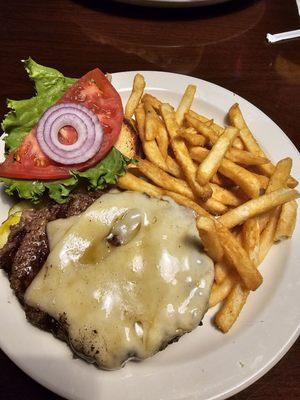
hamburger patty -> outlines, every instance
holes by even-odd
[[[88,193],[90,194],[80,193],[72,194],[68,203],[61,205],[54,203],[50,203],[38,210],[27,210],[23,211],[21,219],[19,223],[11,227],[10,235],[6,244],[0,251],[0,268],[6,271],[12,288],[25,311],[27,319],[34,325],[44,330],[50,331],[60,338],[66,340],[63,316],[60,322],[55,320],[47,314],[37,309],[30,307],[24,303],[24,295],[26,290],[38,273],[47,259],[49,252],[48,238],[46,232],[47,223],[59,218],[67,218],[84,212],[95,200],[101,196],[101,192]]]

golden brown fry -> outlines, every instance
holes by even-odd
[[[218,140],[219,136],[212,128],[212,127],[207,126],[207,124],[201,121],[190,115],[188,112],[185,116],[186,121],[190,127],[192,127],[202,134],[208,141],[209,142],[211,146]]]
[[[244,287],[241,283],[237,283],[227,297],[224,304],[218,312],[215,317],[215,322],[219,329],[224,333],[228,332],[238,317],[246,301],[249,294],[249,290]]]
[[[190,116],[196,119],[205,124],[209,123],[208,127],[209,125],[218,135],[222,135],[220,134],[224,133],[225,128],[222,127],[215,123],[213,122],[215,121],[211,120],[204,116],[198,114],[191,110],[190,109],[189,114]],[[243,143],[239,137],[236,137],[233,142],[233,147],[238,149],[242,150],[245,148],[244,147]]]
[[[176,161],[170,156],[168,155],[166,159],[167,171],[168,172],[172,175],[178,178],[183,176],[180,168]]]
[[[168,135],[167,131],[165,127],[161,121],[159,121],[158,131],[157,133],[156,140],[158,144],[158,146],[162,155],[165,160],[168,158],[168,148],[169,144]]]
[[[292,201],[284,204],[283,205],[280,214],[274,237],[274,241],[280,241],[287,238],[291,237],[294,231],[296,223],[297,215],[297,203],[296,201]]]
[[[278,207],[273,210],[270,213],[268,222],[260,237],[260,245],[258,261],[259,264],[263,261],[273,244],[277,225],[280,213],[280,207]]]
[[[265,191],[268,186],[269,182],[269,178],[263,175],[257,174],[253,172],[252,173],[258,180],[260,184],[260,188]]]
[[[223,257],[224,252],[220,242],[218,238],[215,226],[213,219],[206,217],[202,216],[197,219],[197,228],[206,253],[209,255],[214,262],[220,262]]]
[[[136,108],[135,111],[135,116],[138,133],[141,141],[142,143],[144,140],[145,122],[145,111],[143,106],[144,105],[140,103]]]
[[[158,133],[159,125],[159,123],[156,117],[156,114],[152,106],[147,102],[144,103],[145,115],[145,140],[149,141],[155,139]]]
[[[220,285],[223,281],[226,277],[227,278],[232,275],[230,269],[227,264],[224,263],[224,261],[222,261],[215,264],[215,280],[218,285]]]
[[[255,290],[259,287],[263,280],[261,275],[255,267],[253,263],[250,259],[247,253],[241,245],[235,236],[224,226],[218,222],[220,219],[216,223],[216,228],[219,239],[222,245],[224,250],[225,258],[231,266],[235,268],[241,279],[249,290]]]
[[[228,296],[232,289],[234,285],[234,281],[229,277],[226,277],[221,284],[213,284],[213,285],[209,300],[209,308],[213,307],[222,301]]]
[[[221,164],[227,151],[230,147],[234,139],[238,133],[238,129],[230,127],[225,130],[223,134],[219,136],[218,140],[216,141],[211,150],[206,157],[199,166],[197,172],[196,176],[198,181],[202,186],[209,182],[212,177],[217,171]]]
[[[258,156],[268,158],[264,152],[261,148],[251,132],[248,127],[244,119],[238,104],[234,104],[229,111],[229,117],[232,124],[240,130],[240,136],[243,141],[245,146],[247,150],[254,154]],[[259,166],[257,166],[258,171],[264,175],[270,177],[274,172],[274,165],[270,162]],[[288,186],[293,188],[297,186],[298,182],[291,176],[288,181]]]
[[[125,107],[125,114],[126,118],[131,119],[131,118],[134,114],[135,110],[139,103],[143,93],[146,84],[144,78],[141,74],[136,74],[134,78],[133,87],[129,98]]]
[[[254,165],[259,165],[264,164],[268,162],[267,158],[257,156],[253,154],[248,151],[242,150],[235,148],[232,147],[226,154],[226,158],[238,164],[249,165],[249,166]]]
[[[147,182],[143,179],[139,178],[132,174],[128,172],[126,174],[118,179],[117,185],[121,188],[127,190],[135,191],[145,193],[149,195],[149,196],[156,197],[160,198],[164,194],[162,189],[159,188]]]
[[[268,186],[266,190],[266,193],[270,193],[276,190],[281,188],[286,187],[290,174],[292,166],[292,162],[291,158],[287,158],[280,160],[275,167],[275,169],[269,180]]]
[[[258,219],[257,217],[254,217],[244,222],[242,229],[242,243],[244,248],[247,252],[251,260],[256,267],[258,264],[259,258],[260,236],[260,229]]]
[[[228,207],[224,204],[216,199],[212,197],[205,201],[203,201],[199,200],[198,203],[211,214],[215,216],[223,215],[224,214],[228,211]]]
[[[244,222],[248,219],[268,211],[277,206],[285,203],[289,201],[294,200],[299,197],[299,193],[296,189],[283,188],[275,191],[271,193],[263,195],[258,198],[250,200],[234,209],[229,211],[217,220],[230,229]]]
[[[160,107],[162,104],[163,103],[154,96],[150,94],[146,93],[142,98],[142,102],[148,102],[155,110],[155,111],[159,112],[160,111]]]
[[[198,204],[192,200],[188,198],[177,193],[165,190],[163,191],[164,195],[170,197],[179,204],[195,211],[196,214],[199,215],[210,216],[210,214],[203,208]]]
[[[218,185],[219,184],[210,183],[210,187],[211,187],[213,192],[212,197],[225,205],[235,207],[239,206],[241,203],[241,199],[232,191],[230,191]]]
[[[210,196],[211,198],[212,191],[209,185],[201,186],[197,183],[195,179],[196,173],[196,167],[193,162],[189,154],[188,148],[182,139],[178,135],[178,131],[179,127],[175,119],[175,114],[171,107],[167,104],[163,104],[161,107],[161,112],[167,128],[169,134],[171,138],[171,145],[175,156],[193,192],[203,200],[207,200]]]
[[[179,126],[181,126],[183,122],[185,114],[186,113],[188,112],[190,108],[194,98],[196,90],[196,86],[192,85],[188,85],[186,89],[178,107],[175,114],[176,116],[176,121]]]
[[[204,146],[206,142],[206,138],[203,136],[197,133],[197,132],[194,128],[190,127],[191,128],[181,129],[179,131],[180,136],[184,138],[188,144],[195,146]]]
[[[170,190],[180,194],[193,200],[195,199],[193,192],[184,180],[178,179],[170,175],[152,163],[147,160],[142,160],[144,159],[137,158],[138,162],[137,167],[141,172],[144,175],[152,181],[157,185],[164,189]]]
[[[209,153],[209,150],[205,148],[200,146],[195,146],[197,147],[192,147],[189,149],[191,158],[199,163],[200,163],[206,158]]]
[[[254,174],[248,170],[238,165],[227,159],[223,159],[223,160],[219,169],[219,172],[230,179],[244,191],[249,197],[254,198],[259,197],[261,188],[260,183]]]

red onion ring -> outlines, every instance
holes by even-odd
[[[51,107],[42,115],[37,125],[37,139],[40,146],[43,151],[48,157],[57,162],[63,164],[77,164],[85,162],[94,156],[100,149],[103,139],[103,129],[97,116],[89,109],[81,105],[73,103],[62,103]],[[72,126],[76,131],[78,136],[76,142],[70,145],[61,144],[58,137],[60,129],[67,125]]]

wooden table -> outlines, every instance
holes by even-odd
[[[22,99],[32,95],[32,88],[26,77],[19,60],[30,56],[44,65],[54,66],[69,76],[78,77],[96,66],[110,72],[132,70],[161,70],[187,74],[213,82],[240,94],[261,109],[275,121],[299,148],[300,142],[299,122],[300,112],[300,40],[272,45],[267,44],[265,38],[266,32],[275,33],[299,28],[299,19],[295,0],[259,0],[255,1],[239,0],[213,7],[184,10],[154,10],[117,5],[112,2],[97,1],[61,0],[42,1],[36,0],[1,0],[0,12],[1,90],[1,116],[5,111],[5,97]],[[299,340],[285,357],[268,373],[256,383],[232,398],[236,400],[283,399],[300,399],[300,344]],[[4,354],[0,352],[0,397],[7,400],[13,399],[54,400],[60,399],[36,383],[19,370]]]

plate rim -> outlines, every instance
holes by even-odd
[[[147,79],[147,75],[152,74],[171,76],[174,78],[178,79],[178,75],[191,84],[193,80],[198,86],[202,82],[209,86],[213,87],[217,90],[225,91],[230,97],[234,96],[236,101],[241,101],[251,107],[255,112],[259,112],[264,119],[267,118],[269,122],[273,124],[280,132],[281,138],[288,142],[292,146],[294,151],[299,154],[298,150],[291,140],[276,123],[261,110],[246,99],[223,87],[208,81],[183,74],[160,71],[142,71],[129,71],[117,72],[112,74],[113,79],[120,77],[126,80],[131,76],[138,72],[143,74]],[[220,399],[224,399],[239,392],[249,386],[260,378],[272,368],[287,352],[292,346],[297,339],[300,333],[300,320],[295,328],[293,333],[273,357],[261,368],[254,374],[243,381],[238,385],[223,392],[207,398],[207,400]],[[27,374],[47,388],[59,394],[69,398],[68,393],[64,393],[46,382],[28,373],[23,365],[6,347],[2,342],[0,337],[0,345],[3,350],[13,362]],[[194,398],[191,394],[186,397],[178,397],[178,399],[190,399]],[[127,89],[117,88],[118,92]],[[176,93],[176,88],[174,90]]]

